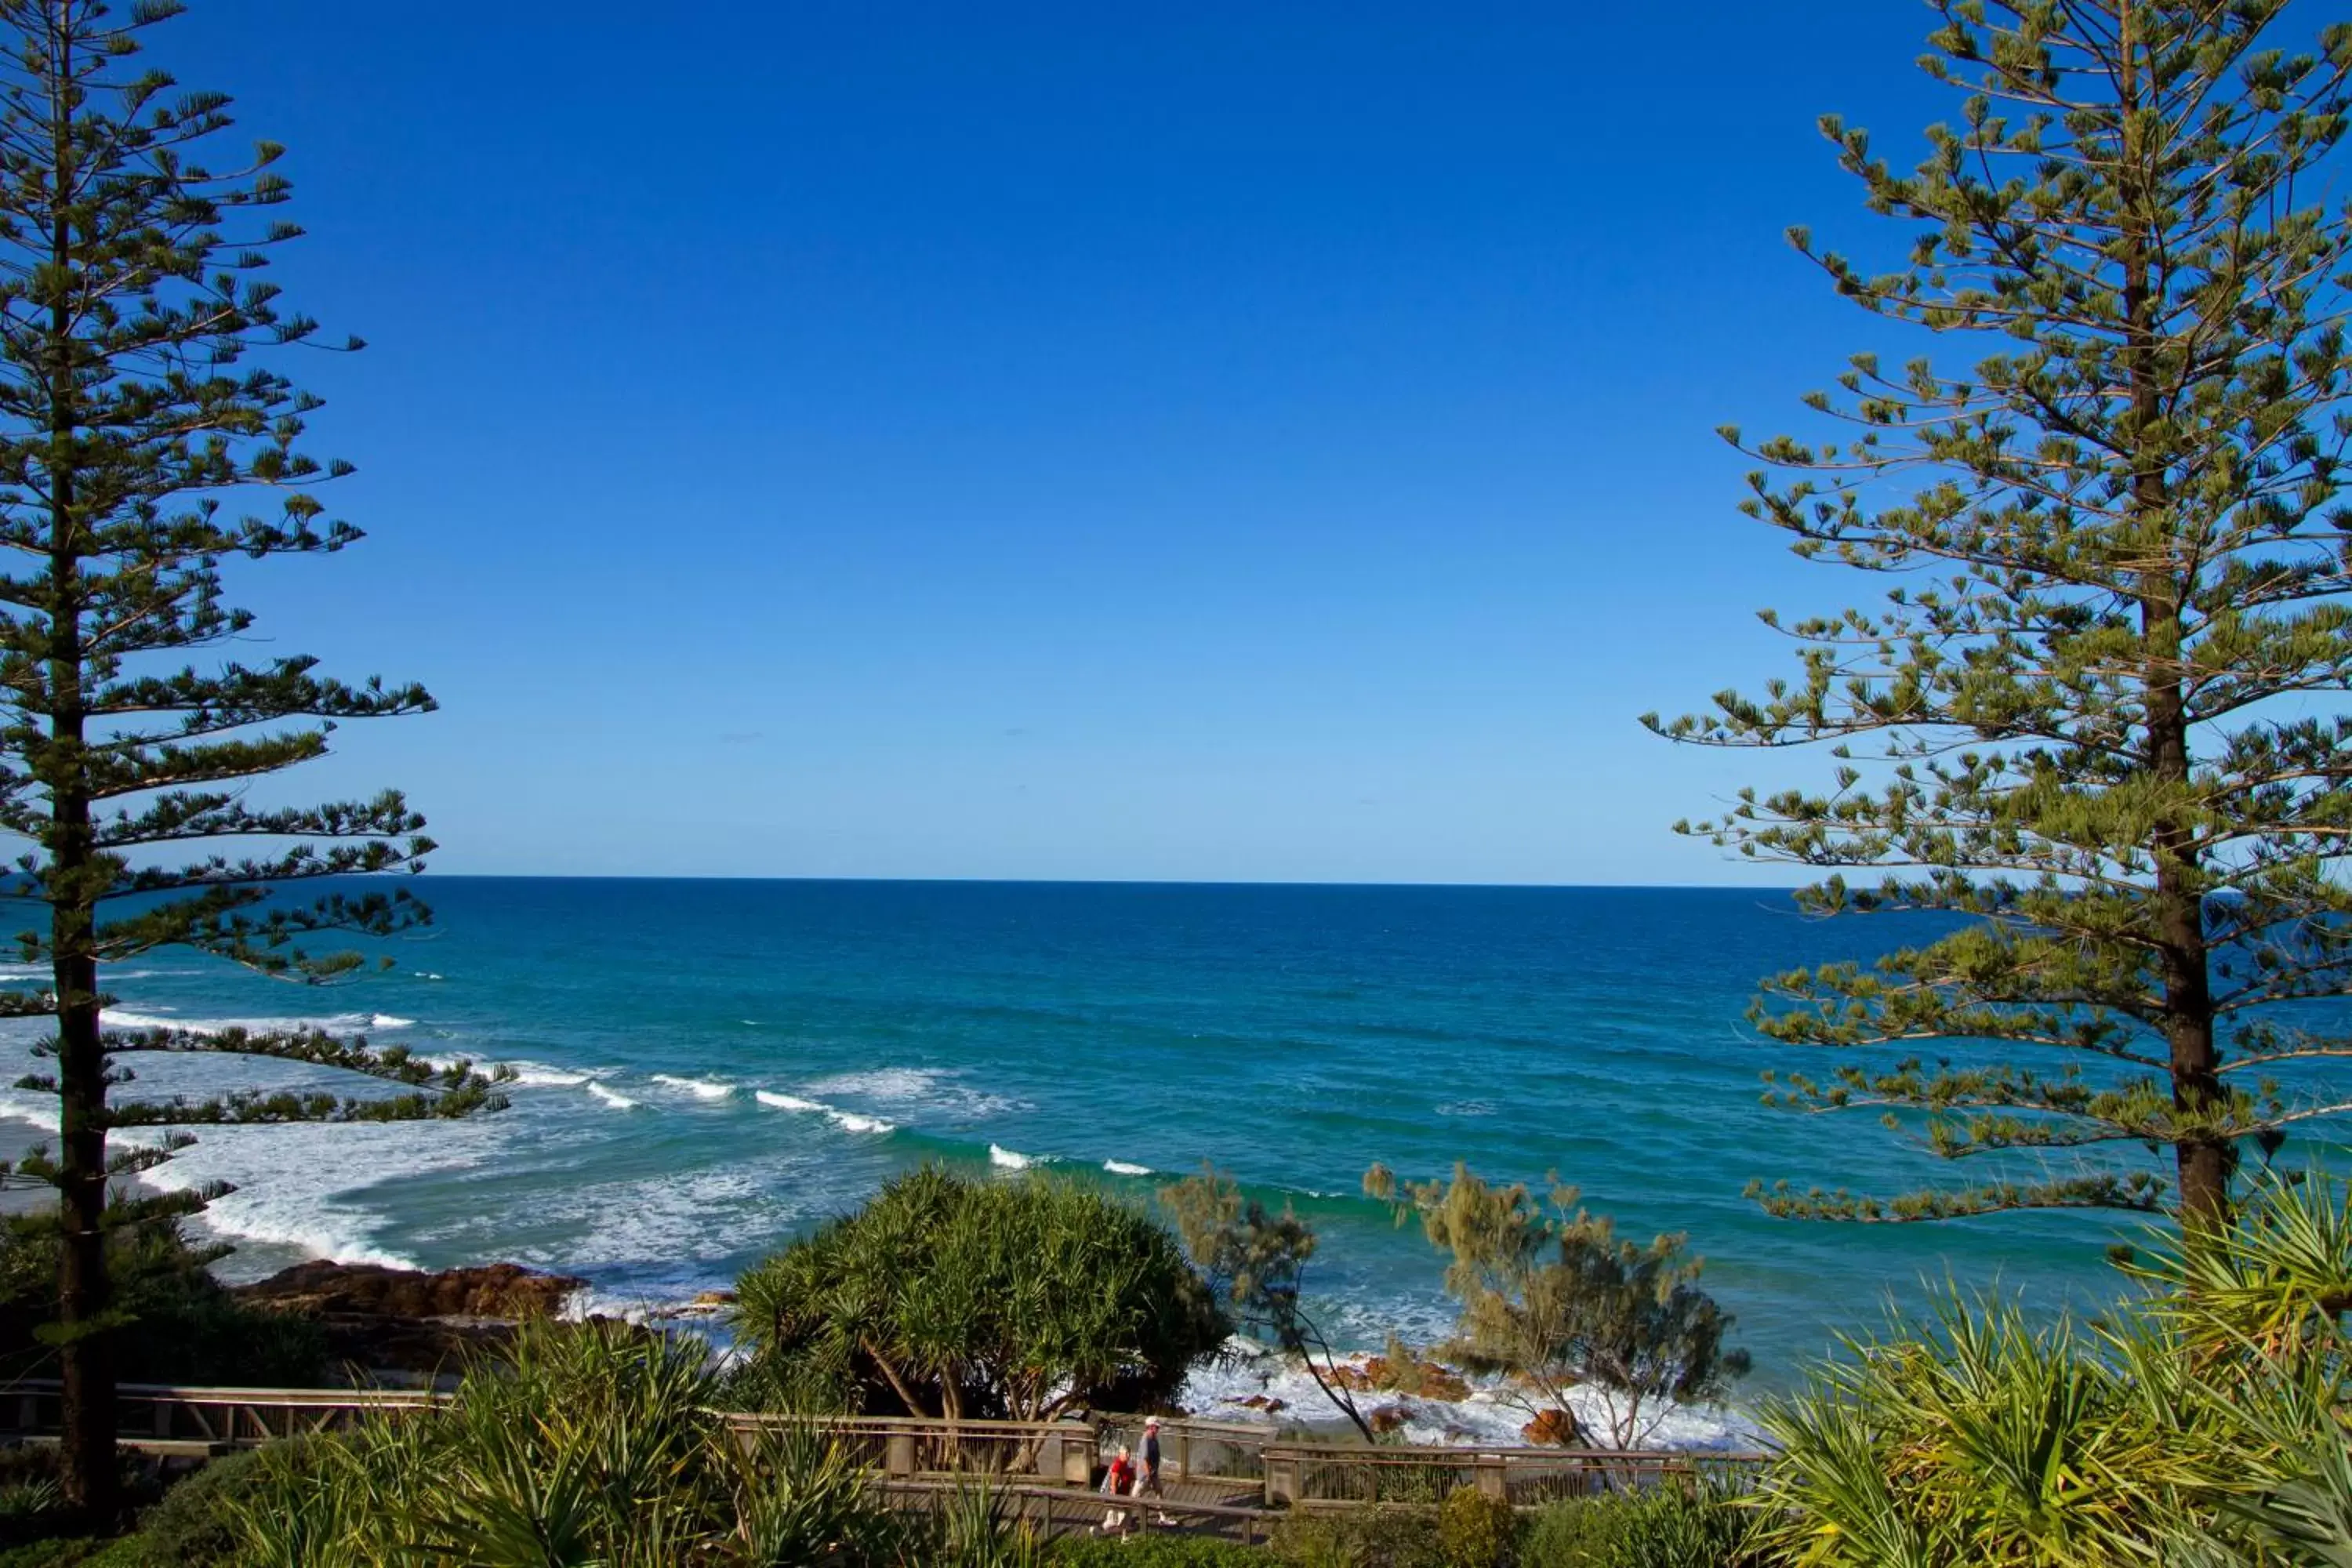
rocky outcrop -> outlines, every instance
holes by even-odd
[[[236,1288],[232,1293],[249,1308],[298,1317],[320,1324],[335,1358],[367,1369],[430,1373],[456,1371],[469,1356],[506,1343],[518,1321],[552,1317],[587,1281],[504,1264],[428,1272],[372,1265],[311,1261],[293,1266],[264,1280]]]
[[[1437,1363],[1407,1356],[1393,1357],[1375,1353],[1358,1364],[1343,1363],[1332,1368],[1332,1382],[1353,1392],[1392,1393],[1435,1401],[1458,1402],[1467,1398],[1471,1391],[1468,1383],[1454,1370]]]
[[[541,1273],[511,1263],[427,1272],[366,1264],[344,1264],[320,1260],[298,1264],[258,1282],[236,1288],[232,1293],[248,1305],[313,1317],[352,1315],[408,1319],[465,1317],[516,1321],[553,1315],[569,1297],[587,1285],[583,1279]]]
[[[1568,1411],[1555,1407],[1541,1410],[1533,1420],[1523,1426],[1521,1436],[1527,1443],[1537,1446],[1576,1447],[1582,1442],[1584,1435],[1575,1416]]]

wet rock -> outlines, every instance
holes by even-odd
[[[546,1274],[508,1263],[431,1272],[321,1260],[300,1263],[258,1282],[236,1288],[232,1293],[249,1306],[309,1317],[353,1316],[409,1319],[479,1318],[516,1321],[553,1316],[587,1281],[577,1278]]]
[[[553,1317],[587,1281],[503,1264],[432,1272],[313,1260],[294,1266],[266,1279],[235,1289],[232,1293],[247,1307],[316,1321],[325,1330],[331,1355],[363,1369],[435,1374],[453,1372],[476,1354],[496,1351],[510,1341],[517,1322]]]
[[[1570,1412],[1555,1407],[1543,1410],[1521,1429],[1522,1439],[1533,1446],[1575,1447],[1581,1444],[1584,1436],[1580,1425]]]

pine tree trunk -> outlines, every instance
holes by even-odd
[[[106,1072],[97,994],[95,854],[86,770],[79,519],[76,515],[77,413],[72,318],[63,285],[54,281],[49,323],[49,536],[51,580],[58,596],[49,607],[50,795],[53,838],[49,849],[61,1149],[59,1306],[63,1429],[61,1483],[68,1505],[96,1527],[110,1526],[119,1512],[113,1347],[105,1321],[112,1302],[102,1226],[107,1196]],[[67,203],[77,176],[69,88],[75,67],[71,7],[48,8],[51,121],[49,241],[57,279],[71,275],[77,238]]]
[[[59,907],[52,925],[61,952],[54,968],[59,995],[58,1075],[61,1092],[62,1240],[59,1267],[59,1320],[66,1335],[61,1350],[64,1419],[60,1482],[68,1506],[95,1525],[110,1524],[118,1511],[115,1447],[115,1375],[110,1332],[89,1329],[103,1321],[111,1303],[102,1226],[106,1196],[106,1131],[100,1119],[105,1093],[93,965],[87,957],[87,911]],[[79,952],[67,956],[67,942],[78,938]]]
[[[2186,787],[2190,768],[2183,658],[2183,614],[2196,570],[2180,540],[2165,473],[2169,455],[2158,442],[2164,421],[2157,351],[2161,289],[2154,275],[2160,225],[2155,207],[2158,177],[2141,113],[2141,47],[2138,8],[2126,0],[2118,8],[2121,222],[2126,233],[2122,310],[2137,461],[2126,547],[2149,563],[2139,583],[2146,768],[2161,784]],[[2163,1018],[2175,1113],[2186,1122],[2207,1116],[2222,1100],[2201,896],[2194,881],[2196,852],[2189,828],[2162,816],[2153,825],[2148,846],[2154,860],[2153,912]],[[2210,1234],[2229,1221],[2234,1148],[2224,1140],[2190,1135],[2175,1142],[2176,1172],[2184,1232]]]

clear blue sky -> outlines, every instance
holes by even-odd
[[[1784,427],[1868,331],[1781,240],[1790,222],[1887,258],[1903,237],[1864,214],[1812,121],[1838,109],[1906,153],[1947,102],[1913,68],[1929,13],[1900,0],[1685,0],[1678,5],[937,3],[374,5],[203,0],[152,37],[156,63],[239,99],[240,132],[286,141],[306,240],[278,268],[293,301],[372,349],[301,366],[328,398],[316,445],[362,468],[330,498],[372,538],[353,554],[240,574],[276,647],[430,684],[440,715],[352,730],[304,793],[401,784],[431,816],[447,872],[1627,882],[1736,881],[1740,870],[1667,828],[1761,772],[1755,759],[1671,748],[1634,722],[1784,668],[1754,609],[1856,603],[1871,585],[1789,560],[1778,535],[1737,515],[1743,464],[1712,429]]]

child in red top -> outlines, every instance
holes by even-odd
[[[1131,1491],[1135,1479],[1135,1469],[1129,1449],[1122,1445],[1108,1468],[1103,1485],[1105,1494],[1114,1498],[1125,1497]],[[1107,1531],[1116,1531],[1124,1528],[1128,1521],[1127,1511],[1117,1507],[1106,1510],[1102,1528]]]

